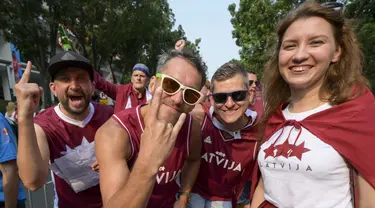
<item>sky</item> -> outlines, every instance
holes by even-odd
[[[176,23],[175,27],[182,25],[187,37],[191,42],[198,38],[203,39],[199,45],[201,54],[208,67],[208,77],[211,78],[214,72],[223,64],[233,59],[239,59],[239,48],[235,43],[235,39],[232,38],[232,32],[233,28],[230,21],[231,17],[227,7],[232,3],[236,3],[237,7],[239,0],[169,0],[169,4],[175,15]]]

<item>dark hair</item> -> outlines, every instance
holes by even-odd
[[[201,88],[205,85],[206,81],[207,67],[206,65],[201,58],[193,53],[190,49],[185,48],[181,50],[176,50],[174,49],[164,53],[160,55],[158,61],[156,71],[158,73],[162,72],[167,63],[172,59],[178,57],[180,57],[190,62],[197,70],[200,75],[201,75],[202,79],[200,87]]]
[[[235,63],[231,62],[228,62],[223,65],[216,71],[212,77],[211,82],[211,87],[210,89],[212,93],[214,91],[215,81],[224,81],[229,79],[237,75],[238,74],[242,75],[244,79],[244,86],[245,84],[246,88],[249,88],[249,82],[246,69],[240,64]]]

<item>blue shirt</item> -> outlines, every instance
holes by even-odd
[[[6,118],[0,113],[0,163],[4,163],[8,161],[15,160],[17,156],[17,145],[15,139],[16,139],[11,127]],[[26,199],[26,195],[23,189],[23,185],[21,180],[19,184],[18,199],[22,200]],[[3,182],[2,178],[3,178],[1,171],[0,172],[0,202],[4,202],[4,195]]]

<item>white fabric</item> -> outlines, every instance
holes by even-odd
[[[91,103],[89,103],[89,105],[90,111],[88,115],[85,119],[81,121],[73,119],[67,116],[61,111],[60,107],[61,103],[60,103],[54,107],[54,110],[59,117],[61,119],[66,122],[79,127],[83,128],[89,123],[95,112],[95,108],[93,104]]]
[[[12,119],[10,120],[15,121],[15,117],[16,111],[14,111],[10,117],[6,111],[4,115],[4,116],[9,119]]]
[[[125,109],[128,109],[133,107],[131,104],[131,100],[130,96],[128,96],[127,105],[126,103]],[[151,100],[152,96],[150,92],[149,93],[148,89],[146,89],[146,101],[147,101]]]
[[[257,116],[258,115],[256,111],[251,111],[253,110],[248,109],[245,111],[245,115],[249,118],[251,117],[252,120],[246,125],[240,129],[239,129],[236,131],[231,131],[229,130],[213,116],[214,111],[214,107],[212,105],[209,110],[210,116],[215,127],[221,130],[226,132],[231,135],[234,139],[241,139],[241,133],[240,133],[242,129],[245,129],[252,125],[255,121]]]
[[[350,184],[350,174],[349,169],[341,155],[329,145],[325,143],[303,127],[299,130],[292,126],[287,126],[275,133],[270,139],[262,145],[258,156],[258,162],[264,183],[265,195],[265,199],[280,208],[352,208]],[[284,117],[288,120],[295,120],[300,121],[311,115],[332,107],[328,104],[325,104],[315,109],[300,113],[292,113],[288,111],[288,107],[283,111]],[[285,142],[290,132],[288,143],[294,146],[286,146],[285,151],[280,151],[280,148],[270,152],[265,159],[265,150],[269,150],[271,145],[277,147]],[[287,152],[286,156],[276,154],[282,152]],[[301,129],[301,135],[296,142],[297,136]],[[305,151],[297,151],[297,146],[301,150]],[[300,155],[300,158],[296,157]]]

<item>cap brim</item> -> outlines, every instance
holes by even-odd
[[[86,62],[80,61],[71,60],[67,61],[61,61],[53,64],[48,67],[48,71],[53,81],[54,77],[59,70],[70,68],[78,68],[86,70],[89,74],[92,81],[94,76],[94,71],[92,65]]]

